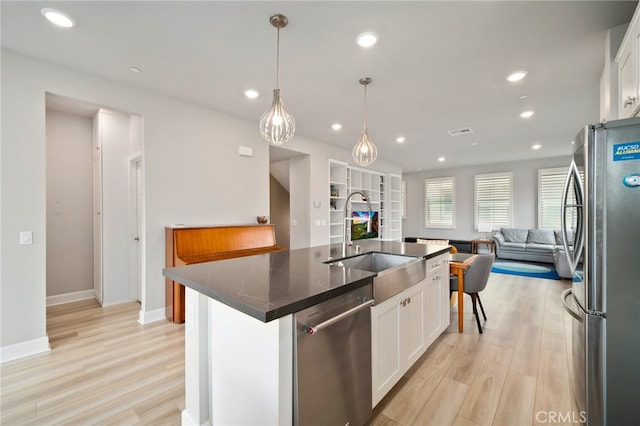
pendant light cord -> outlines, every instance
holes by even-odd
[[[280,48],[279,50],[280,40],[280,29],[278,26],[277,31],[277,54],[276,73],[276,88],[279,89],[279,54]]]
[[[365,84],[364,87],[364,116],[363,125],[364,129],[366,129],[367,107],[367,84]]]

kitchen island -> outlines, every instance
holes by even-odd
[[[371,252],[389,253],[428,259],[448,253],[448,246],[378,241],[363,241],[348,247],[343,256],[341,244],[329,245],[165,269],[163,275],[186,286],[185,357],[185,409],[183,413],[183,424],[293,424],[294,338],[294,313],[371,283],[376,273],[328,265],[326,261]]]

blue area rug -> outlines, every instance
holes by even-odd
[[[508,260],[496,259],[490,272],[514,275],[546,279],[561,280],[554,268],[553,264],[539,263],[532,263]]]

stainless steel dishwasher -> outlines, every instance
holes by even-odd
[[[294,365],[294,424],[304,426],[309,425],[354,426],[363,425],[372,415],[371,325],[372,283],[299,312],[295,314],[296,330]]]

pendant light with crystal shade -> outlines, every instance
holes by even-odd
[[[280,29],[285,27],[288,23],[286,16],[279,14],[275,14],[270,17],[270,21],[271,25],[277,28],[277,47],[276,70],[276,89],[273,90],[273,99],[271,107],[263,114],[260,120],[260,132],[263,138],[272,145],[282,145],[291,139],[295,131],[295,119],[284,109],[284,105],[281,97],[279,85],[279,57]]]
[[[374,143],[370,141],[368,134],[366,123],[366,110],[367,102],[366,97],[367,89],[367,85],[371,83],[372,79],[368,77],[364,77],[358,81],[364,86],[364,120],[362,132],[359,141],[354,147],[352,153],[353,160],[360,166],[367,166],[373,163],[377,157],[377,149]]]

